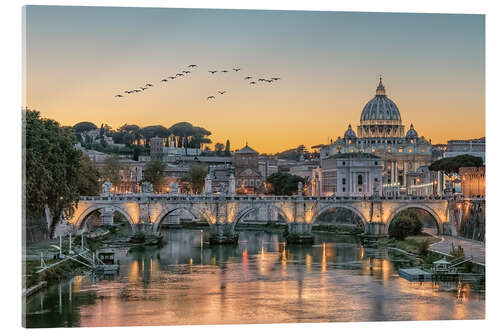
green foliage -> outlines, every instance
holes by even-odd
[[[144,232],[138,232],[130,238],[130,243],[144,243],[146,240],[146,236]]]
[[[90,196],[98,195],[100,190],[99,181],[100,176],[98,171],[94,164],[87,155],[82,155],[80,162],[80,177],[78,177],[78,182],[77,184],[79,195]]]
[[[214,147],[214,150],[217,156],[222,156],[224,155],[223,151],[224,149],[224,145],[221,143],[216,143]]]
[[[304,145],[300,145],[296,148],[290,149],[276,154],[276,158],[290,160],[299,161],[302,156],[309,155]]]
[[[479,167],[484,165],[481,157],[472,156],[472,155],[465,154],[454,157],[444,158],[434,162],[428,168],[433,171],[442,171],[449,175],[454,173],[458,173],[460,167]]]
[[[410,211],[403,211],[396,216],[390,223],[389,230],[389,235],[394,238],[398,240],[404,240],[408,236],[412,236],[420,234],[422,230],[423,226],[414,212]]]
[[[267,182],[271,185],[270,194],[279,195],[291,195],[297,193],[298,185],[299,182],[306,183],[302,177],[294,175],[287,173],[282,173],[278,172],[274,173],[267,178]]]
[[[230,143],[229,138],[226,142],[224,155],[228,157],[231,156]]]
[[[451,255],[454,259],[459,258],[464,256],[464,250],[459,244],[456,248],[452,242],[452,248],[450,253]]]
[[[97,129],[97,126],[94,124],[90,122],[79,122],[73,126],[73,130],[77,133],[87,132],[88,131]]]
[[[76,138],[71,128],[63,128],[54,120],[41,118],[39,112],[26,109],[24,122],[25,128],[25,170],[26,174],[25,187],[25,204],[27,216],[38,217],[44,216],[45,207],[49,207],[53,219],[49,223],[49,236],[52,236],[55,225],[63,213],[67,216],[72,216],[80,195],[80,191],[85,191],[90,188],[82,185],[82,177],[94,177],[84,164],[82,168],[82,153],[74,147],[76,143]]]
[[[103,180],[111,182],[113,185],[117,186],[121,183],[120,172],[123,168],[122,164],[119,160],[119,155],[114,154],[109,156],[104,160],[104,164],[101,170],[101,175]]]
[[[207,172],[203,167],[194,165],[190,167],[187,175],[182,178],[181,177],[181,181],[187,183],[188,187],[187,190],[192,193],[196,194],[200,194],[203,190],[205,179]]]
[[[430,245],[430,241],[427,239],[423,240],[425,241],[420,242],[419,241],[418,250],[419,255],[423,256],[427,255],[427,254],[429,250]]]
[[[158,188],[161,184],[164,176],[164,172],[166,167],[166,164],[160,160],[151,160],[146,164],[144,172],[144,180],[150,182],[156,189],[158,192]]]

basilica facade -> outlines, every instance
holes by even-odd
[[[382,167],[382,188],[384,192],[399,191],[407,187],[406,180],[406,174],[417,170],[420,166],[429,165],[432,161],[432,145],[430,141],[419,135],[412,123],[405,133],[405,126],[402,121],[400,112],[396,104],[387,96],[381,77],[375,95],[365,106],[361,113],[360,122],[355,131],[350,124],[342,137],[338,137],[335,141],[331,140],[329,144],[315,147],[320,147],[320,167],[313,176],[318,188],[315,192],[321,195],[330,195],[338,191],[337,187],[331,188],[327,185],[334,182],[332,177],[336,176],[336,169],[328,166],[336,164],[329,161],[339,154],[352,153],[367,153],[375,155],[381,159]]]

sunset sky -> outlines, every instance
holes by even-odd
[[[363,106],[374,96],[379,74],[382,74],[388,97],[398,105],[403,122],[408,127],[412,122],[419,134],[431,139],[433,143],[445,143],[450,139],[478,138],[485,135],[485,52],[484,15],[401,14],[323,12],[204,10],[182,9],[27,6],[25,19],[26,85],[24,106],[41,111],[42,115],[69,126],[81,121],[110,124],[114,129],[125,123],[143,126],[160,124],[168,127],[177,122],[187,121],[212,131],[212,142],[231,141],[232,148],[240,148],[247,140],[251,147],[262,153],[273,153],[303,144],[309,147],[343,135],[348,125],[357,126]],[[161,83],[161,79],[185,71],[190,63],[199,65],[189,76]],[[257,78],[281,77],[280,81],[251,85],[243,78],[248,75]],[[141,93],[128,95],[122,91],[140,88],[149,82],[155,86]],[[209,74],[208,70],[224,70],[230,73]],[[227,94],[219,95],[217,90],[226,90]],[[231,71],[235,67],[242,67],[240,72]],[[216,99],[206,100],[212,94]]]

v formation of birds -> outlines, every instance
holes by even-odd
[[[160,83],[165,83],[181,77],[186,77],[191,73],[191,69],[198,68],[198,65],[192,64],[187,66],[188,70],[183,70],[179,73],[177,73],[173,76],[169,76],[160,80]],[[272,83],[281,79],[279,77],[263,78],[254,79],[252,76],[246,76],[242,79],[249,81],[249,85],[254,85],[258,83]],[[128,95],[142,92],[155,86],[151,83],[146,83],[145,85],[140,87],[136,89],[128,90],[123,91],[123,93]],[[228,73],[230,70],[209,70],[208,73],[212,75],[216,75],[218,73]],[[206,99],[211,100],[216,99],[215,94],[207,97]],[[224,90],[216,92],[221,96],[228,92]],[[125,97],[121,93],[113,96],[119,98]],[[236,73],[242,69],[240,68],[235,68],[231,69]]]

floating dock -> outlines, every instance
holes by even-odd
[[[433,281],[433,274],[431,273],[418,268],[407,268],[403,269],[399,269],[399,275],[409,281]]]

